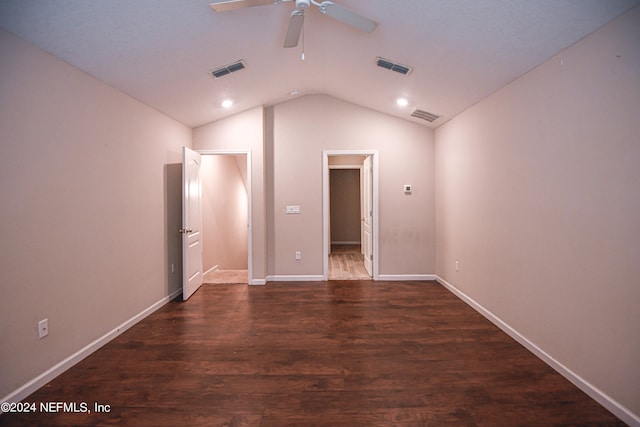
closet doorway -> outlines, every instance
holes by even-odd
[[[226,152],[206,152],[202,153],[201,175],[202,195],[202,232],[203,284],[248,284],[250,275],[250,153]]]
[[[374,218],[377,211],[374,201],[376,192],[374,191],[375,171],[374,166],[375,152],[324,152],[324,181],[323,202],[324,224],[324,280],[370,280],[376,276],[377,264],[374,255]]]

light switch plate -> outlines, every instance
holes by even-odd
[[[301,212],[300,206],[299,205],[295,205],[293,206],[286,206],[286,214],[300,214]]]

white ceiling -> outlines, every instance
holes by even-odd
[[[634,0],[333,0],[339,4],[381,23],[373,33],[366,34],[322,14],[315,8],[305,15],[305,60],[301,61],[301,47],[286,50],[282,46],[292,3],[246,8],[217,14],[210,9],[208,0],[0,0],[0,26],[120,90],[191,127],[195,127],[256,106],[274,104],[291,98],[290,92],[295,89],[301,93],[325,93],[347,101],[433,127],[441,124],[556,54],[640,2]],[[413,73],[405,76],[375,66],[377,55],[414,67]],[[240,59],[246,60],[246,69],[219,79],[213,79],[207,72]],[[444,116],[432,125],[409,116],[414,107]],[[410,105],[403,109],[394,104],[398,96],[407,96]],[[227,97],[236,101],[232,108],[224,109],[219,104]]]

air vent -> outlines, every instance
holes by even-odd
[[[233,63],[217,69],[213,70],[209,72],[211,76],[215,78],[219,78],[232,73],[246,68],[245,62],[242,60]]]
[[[425,120],[431,123],[432,123],[441,117],[441,116],[425,111],[417,109],[414,109],[412,113],[411,114],[412,117],[414,117]]]
[[[404,65],[399,64],[387,59],[381,57],[377,57],[376,62],[378,66],[389,70],[397,72],[404,75],[408,75],[412,70],[412,68]]]

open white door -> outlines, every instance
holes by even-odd
[[[373,242],[372,234],[373,194],[373,179],[372,156],[367,156],[364,162],[362,188],[363,201],[364,209],[362,223],[362,248],[364,256],[364,266],[368,274],[372,276]]]
[[[182,232],[183,262],[183,300],[187,300],[199,288],[203,281],[202,262],[202,232],[201,182],[200,177],[201,155],[187,147],[183,147],[183,197],[182,204],[183,212],[181,234]]]

